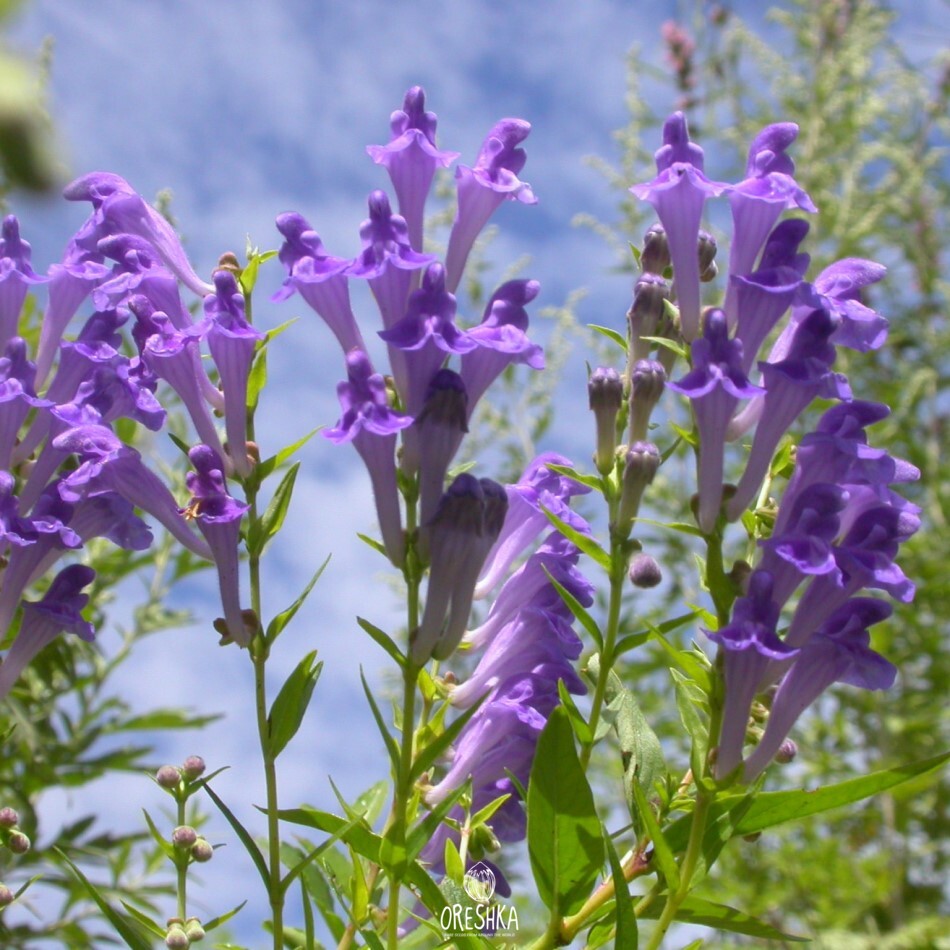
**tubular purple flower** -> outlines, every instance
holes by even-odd
[[[761,418],[758,424],[745,470],[726,508],[728,520],[736,520],[748,506],[762,482],[779,442],[804,409],[817,397],[847,401],[851,399],[851,390],[845,377],[830,370],[835,360],[835,348],[828,340],[837,325],[826,311],[816,310],[798,324],[786,357],[775,363],[760,362],[765,390]]]
[[[273,301],[283,301],[298,291],[306,302],[326,323],[338,340],[345,354],[355,348],[365,351],[365,345],[351,308],[346,271],[350,264],[348,260],[328,255],[320,238],[303,217],[293,211],[279,215],[276,221],[277,228],[285,239],[278,256],[287,271],[287,276],[280,291],[273,296]]]
[[[472,167],[461,165],[456,170],[458,205],[456,217],[453,223],[446,254],[446,283],[450,292],[455,292],[460,282],[468,256],[476,239],[496,209],[506,200],[516,200],[526,204],[536,204],[537,200],[530,185],[517,178],[527,159],[525,151],[518,146],[526,139],[531,129],[530,123],[522,119],[506,118],[498,122],[489,132]]]
[[[20,500],[15,493],[15,478],[8,472],[0,469],[0,555],[7,557],[9,546],[20,547],[34,544],[37,538],[37,533],[30,520],[20,515]]]
[[[785,151],[797,137],[799,127],[793,123],[778,123],[765,127],[754,139],[749,152],[745,179],[727,190],[733,218],[733,238],[730,251],[729,273],[732,278],[742,277],[752,272],[760,250],[784,210],[797,209],[815,214],[817,210],[809,196],[794,181],[794,163]],[[730,279],[724,308],[730,320],[730,326],[734,325],[733,295],[736,289]]]
[[[648,272],[642,275],[635,283],[633,301],[627,315],[632,346],[629,360],[635,362],[641,359],[647,359],[654,344],[642,338],[656,336],[658,328],[666,312],[666,302],[670,300],[671,294],[668,282],[660,275]]]
[[[809,706],[835,681],[871,690],[889,689],[896,676],[896,669],[879,654],[869,648],[869,627],[889,617],[892,611],[888,603],[870,598],[855,598],[837,610],[821,629],[803,647],[780,685],[772,703],[768,724],[761,741],[745,762],[744,781],[749,782],[755,779],[773,758],[802,712]]]
[[[195,471],[186,474],[186,484],[193,498],[182,512],[186,517],[196,522],[212,553],[217,570],[225,622],[230,638],[242,647],[247,647],[256,631],[245,622],[240,605],[239,574],[239,544],[241,521],[250,506],[233,498],[227,491],[222,459],[214,449],[206,445],[197,445],[188,454]]]
[[[749,398],[763,392],[760,388],[750,383],[742,369],[743,353],[741,340],[729,339],[727,321],[722,310],[710,309],[705,316],[704,335],[693,343],[691,349],[693,368],[680,381],[667,383],[671,389],[690,398],[700,438],[698,461],[699,525],[704,534],[710,534],[715,528],[722,499],[725,437],[728,424],[740,399]]]
[[[118,175],[96,172],[77,179],[64,188],[64,196],[69,200],[89,200],[93,205],[93,213],[87,224],[86,238],[91,241],[122,233],[132,234],[144,239],[152,246],[168,268],[182,283],[199,296],[204,296],[214,291],[212,286],[201,280],[192,268],[179,238],[170,224]]]
[[[379,336],[388,344],[395,376],[397,364],[392,359],[393,354],[404,357],[407,374],[405,380],[395,379],[396,387],[409,413],[415,417],[421,410],[429,384],[448,354],[464,354],[474,349],[477,345],[467,332],[455,326],[456,298],[446,289],[444,268],[436,262],[427,268],[423,276],[421,287],[410,295],[405,315],[389,329],[379,332]]]
[[[25,298],[31,287],[45,282],[46,278],[36,275],[31,265],[31,246],[20,238],[18,219],[13,215],[8,215],[3,220],[0,230],[0,347],[5,346],[8,340],[16,335],[20,315]]]
[[[588,380],[589,407],[594,414],[596,431],[596,446],[594,456],[595,466],[602,475],[606,475],[613,471],[616,461],[615,456],[617,445],[617,418],[623,402],[623,383],[618,372],[612,368],[599,367],[592,372]]]
[[[92,641],[94,637],[93,625],[82,618],[81,612],[89,600],[88,595],[79,592],[93,582],[96,575],[93,569],[84,565],[74,564],[65,568],[58,574],[41,600],[37,602],[24,602],[24,616],[18,635],[0,667],[0,698],[6,697],[29,662],[61,632],[74,633],[86,641]]]
[[[431,658],[447,659],[458,646],[468,622],[476,579],[488,552],[501,530],[508,504],[504,489],[497,483],[463,473],[455,479],[446,491],[436,513],[429,526],[429,548],[431,555],[431,569],[425,607],[419,628],[410,635],[410,659],[420,667]]]
[[[663,145],[655,154],[658,175],[649,183],[633,186],[630,190],[636,197],[653,205],[667,236],[673,269],[674,282],[683,336],[690,343],[700,333],[700,274],[697,247],[701,217],[706,199],[720,195],[726,186],[710,181],[703,173],[703,151],[690,141],[685,116],[678,111],[666,120],[663,130]]]
[[[392,410],[389,405],[385,381],[381,375],[374,372],[368,357],[361,350],[354,350],[346,356],[348,380],[340,383],[337,389],[343,414],[336,426],[323,432],[323,436],[338,444],[351,440],[366,466],[371,480],[377,513],[385,549],[392,563],[398,567],[404,562],[405,540],[401,519],[395,460],[396,433],[412,424],[412,418]]]
[[[645,441],[648,435],[650,418],[665,388],[667,374],[662,364],[656,360],[636,360],[631,373],[629,439],[631,443]]]
[[[37,398],[34,388],[35,366],[27,358],[26,342],[21,337],[13,337],[7,342],[4,355],[0,360],[0,469],[11,469],[13,450],[20,430],[31,409],[48,407],[52,404],[47,400]]]
[[[839,320],[840,324],[831,339],[834,344],[863,352],[880,348],[885,342],[889,325],[887,319],[866,306],[860,301],[863,288],[879,281],[884,277],[886,270],[884,266],[868,260],[853,258],[847,258],[832,264],[820,273],[814,283],[814,290],[819,302],[815,304],[809,300],[809,305],[816,305],[828,310]]]
[[[469,417],[480,398],[496,378],[512,363],[524,364],[536,370],[545,368],[542,346],[531,343],[526,334],[529,320],[525,306],[536,298],[541,286],[536,280],[511,280],[502,285],[493,293],[486,306],[481,323],[467,331],[468,338],[476,343],[478,347],[463,354],[461,360],[461,372],[469,397]]]
[[[437,119],[435,113],[425,111],[425,93],[421,86],[413,86],[406,92],[403,108],[392,113],[390,123],[392,137],[386,146],[368,145],[366,150],[374,162],[386,167],[397,197],[400,213],[407,222],[411,244],[419,251],[423,248],[424,207],[436,169],[440,167],[446,168],[459,157],[459,153],[438,149],[435,142]]]
[[[751,704],[758,689],[758,684],[769,660],[786,658],[798,652],[782,642],[777,634],[780,606],[773,598],[773,577],[767,570],[757,570],[750,576],[747,594],[735,601],[731,622],[716,632],[704,630],[707,636],[719,645],[723,653],[723,671],[725,687],[725,698],[721,731],[715,769],[718,779],[729,775],[741,762]]]
[[[621,493],[615,523],[611,527],[612,533],[619,538],[625,538],[629,535],[640,506],[643,493],[652,482],[661,464],[660,452],[654,444],[640,441],[631,444],[626,454],[622,476]]]
[[[248,379],[257,343],[264,338],[264,334],[249,324],[245,318],[244,299],[233,273],[227,270],[217,270],[213,276],[215,292],[205,297],[203,330],[207,335],[208,346],[220,376],[220,383],[224,396],[228,455],[236,473],[245,478],[252,470],[247,451],[247,407]]]
[[[542,508],[546,509],[584,533],[589,533],[589,525],[568,507],[568,501],[572,496],[589,493],[590,489],[547,468],[549,464],[571,466],[570,460],[556,453],[548,452],[538,456],[527,467],[517,483],[506,488],[508,499],[508,511],[502,531],[487,557],[475,591],[476,600],[485,597],[499,584],[513,563],[540,534],[551,525]]]
[[[74,503],[105,492],[117,492],[134,505],[152,515],[178,540],[197,555],[212,560],[211,550],[205,542],[189,530],[169,489],[144,463],[139,453],[121,442],[110,429],[99,425],[87,425],[70,429],[53,439],[53,448],[61,452],[74,453],[79,457],[80,465],[60,482],[60,493],[65,500]]]

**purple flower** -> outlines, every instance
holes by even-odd
[[[869,627],[889,617],[892,611],[887,603],[869,598],[855,598],[838,609],[823,626],[802,648],[779,687],[772,703],[768,724],[761,741],[745,762],[744,780],[749,783],[762,771],[775,755],[801,713],[809,706],[834,682],[842,682],[865,689],[880,690],[889,688],[894,682],[896,670],[890,663],[869,647]]]
[[[245,320],[244,298],[233,273],[227,270],[218,270],[213,275],[215,292],[205,297],[202,330],[206,332],[209,348],[220,377],[220,384],[223,391],[228,455],[238,476],[245,477],[250,473],[251,467],[246,448],[248,378],[257,343],[265,336]]]
[[[533,280],[511,280],[499,287],[492,295],[487,304],[480,324],[468,330],[468,338],[477,344],[476,348],[463,354],[461,361],[461,372],[469,397],[469,416],[478,401],[494,380],[512,363],[525,364],[536,370],[544,369],[543,348],[529,341],[526,332],[529,320],[525,305],[535,299],[540,289],[540,284]]]
[[[106,492],[116,492],[136,506],[152,515],[177,539],[190,550],[211,561],[212,554],[208,545],[189,530],[169,489],[144,463],[139,453],[121,442],[110,429],[96,424],[72,428],[53,439],[53,448],[61,452],[74,453],[79,457],[80,465],[60,482],[60,493],[65,501],[74,502]]]
[[[629,535],[640,506],[643,493],[652,482],[661,464],[660,452],[654,444],[647,442],[633,442],[626,453],[621,481],[621,493],[615,522],[611,527],[612,532],[616,537],[625,538]]]
[[[597,367],[589,376],[588,385],[589,407],[594,414],[596,431],[596,447],[594,457],[596,467],[602,475],[607,475],[614,470],[617,444],[617,417],[622,406],[624,385],[618,372],[612,368]]]
[[[10,545],[20,547],[35,543],[37,535],[31,521],[20,515],[20,500],[15,493],[15,478],[8,472],[0,469],[0,555],[6,557]]]
[[[726,186],[710,181],[703,173],[703,153],[700,147],[690,142],[685,116],[678,111],[666,120],[663,130],[663,145],[655,154],[658,175],[649,183],[633,186],[630,190],[635,196],[653,205],[667,236],[673,268],[676,294],[683,336],[688,341],[694,340],[700,332],[700,274],[697,245],[701,218],[706,198],[720,195]]]
[[[90,421],[108,425],[122,417],[133,419],[152,431],[158,431],[164,425],[167,414],[149,387],[141,385],[141,380],[130,372],[127,365],[120,364],[116,366],[100,366],[79,386],[73,399],[69,402],[55,406],[50,412],[68,426],[82,425]]]
[[[506,200],[516,200],[526,204],[535,204],[537,200],[530,185],[517,178],[528,157],[520,145],[530,132],[531,125],[523,119],[507,118],[500,121],[491,129],[480,150],[474,166],[458,166],[456,173],[458,208],[450,235],[446,256],[446,286],[453,293],[459,285],[469,253],[476,239],[495,210]]]
[[[354,350],[346,356],[348,380],[339,384],[337,390],[343,414],[336,426],[323,432],[324,436],[337,444],[350,440],[363,460],[371,479],[378,518],[387,554],[394,565],[401,566],[404,558],[405,542],[400,513],[397,477],[394,458],[397,432],[412,424],[413,418],[391,410],[387,397],[385,379],[374,371],[368,357],[361,350]]]
[[[182,514],[196,522],[212,553],[217,570],[225,622],[229,636],[242,647],[248,647],[255,631],[254,626],[246,624],[240,605],[239,578],[239,544],[241,521],[250,506],[233,498],[227,491],[222,459],[215,450],[205,445],[199,445],[189,450],[189,457],[195,470],[187,474],[186,483],[192,497]]]
[[[456,298],[446,289],[444,268],[439,264],[430,264],[424,273],[421,287],[410,295],[405,315],[388,330],[380,331],[379,336],[390,345],[391,358],[394,354],[405,358],[406,376],[402,381],[396,374],[397,363],[391,359],[397,388],[409,413],[414,416],[420,412],[432,378],[448,354],[463,354],[474,349],[477,344],[467,333],[455,326]]]
[[[82,618],[81,612],[88,601],[88,596],[79,592],[94,581],[95,571],[87,566],[75,564],[65,568],[58,574],[41,600],[36,602],[24,602],[24,616],[18,635],[0,666],[0,698],[6,697],[29,662],[61,632],[71,632],[90,642],[95,637],[92,624]]]
[[[820,273],[813,284],[816,297],[808,300],[807,306],[818,306],[829,311],[840,323],[831,339],[833,343],[863,352],[880,348],[886,340],[888,323],[886,319],[862,303],[861,292],[863,288],[881,280],[887,271],[884,266],[864,259],[848,258],[832,264]]]
[[[646,441],[649,429],[649,420],[665,388],[667,377],[666,371],[662,364],[655,360],[641,359],[634,362],[630,376],[630,443]]]
[[[31,266],[31,246],[20,238],[18,219],[13,215],[8,215],[3,220],[0,230],[0,346],[4,346],[9,339],[17,334],[18,323],[24,300],[31,287],[37,284],[45,282],[45,278],[37,276]]]
[[[102,238],[122,233],[132,234],[144,239],[152,246],[171,272],[197,295],[204,296],[213,291],[212,287],[198,277],[187,258],[180,240],[170,224],[119,176],[109,173],[94,172],[75,180],[66,187],[63,195],[69,200],[87,200],[93,204],[93,213],[77,239],[77,245],[91,251]]]
[[[30,411],[35,408],[48,407],[51,402],[36,397],[34,388],[35,366],[27,358],[26,342],[17,336],[7,342],[4,355],[0,360],[0,468],[10,469],[13,449],[21,427]]]
[[[393,185],[399,205],[400,213],[407,222],[410,240],[413,247],[422,250],[424,207],[435,171],[439,167],[446,168],[459,157],[458,153],[439,149],[435,142],[437,118],[434,113],[425,111],[425,96],[423,88],[415,85],[407,91],[402,109],[393,112],[390,121],[392,137],[386,146],[367,145],[367,152],[376,163],[386,167]]]
[[[722,498],[724,455],[724,443],[728,424],[739,400],[757,395],[762,389],[750,383],[742,368],[743,350],[741,341],[729,338],[726,317],[722,310],[711,309],[706,313],[703,336],[693,342],[691,349],[693,369],[677,382],[668,384],[670,388],[689,397],[699,433],[698,478],[699,501],[698,520],[701,530],[708,535],[715,529]]]
[[[285,240],[279,252],[279,258],[288,272],[282,288],[272,299],[276,301],[287,299],[297,290],[310,307],[325,321],[340,343],[345,354],[355,348],[365,350],[365,345],[351,308],[347,279],[345,273],[350,264],[348,260],[328,255],[320,238],[301,215],[291,212],[278,215],[276,225]]]
[[[468,623],[475,584],[487,554],[501,531],[508,505],[504,489],[495,482],[463,473],[456,477],[445,493],[437,511],[427,529],[431,567],[427,596],[420,627],[410,635],[410,656],[413,663],[422,666],[431,656],[442,661],[455,651]]]

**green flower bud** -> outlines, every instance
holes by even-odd
[[[200,756],[192,755],[185,759],[181,767],[181,772],[185,779],[189,781],[193,781],[202,775],[206,768],[205,762]]]
[[[190,826],[179,826],[174,829],[171,837],[172,843],[177,846],[185,849],[190,848],[197,842],[198,838],[196,830]]]
[[[204,863],[211,860],[213,856],[213,848],[204,837],[199,837],[191,849],[191,855],[194,861],[200,863]]]
[[[10,851],[16,854],[23,854],[30,850],[31,842],[27,835],[20,831],[15,831],[10,834],[7,845]]]
[[[178,787],[181,780],[181,773],[176,767],[169,765],[161,767],[156,774],[156,782],[163,788],[170,790]]]

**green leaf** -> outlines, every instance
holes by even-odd
[[[592,324],[588,324],[588,328],[610,339],[614,342],[626,353],[628,348],[628,344],[626,338],[613,329],[599,325]]]
[[[268,718],[268,743],[272,756],[277,758],[299,729],[323,667],[322,662],[316,662],[317,650],[307,654],[298,664],[284,683],[273,703]]]
[[[712,689],[712,675],[708,661],[702,660],[694,652],[678,649],[670,644],[660,630],[651,626],[650,630],[652,639],[659,644],[670,658],[702,691],[708,695]]]
[[[591,745],[594,741],[594,737],[588,722],[581,713],[563,681],[559,679],[557,685],[560,700],[569,717],[575,734],[579,742],[584,745]]]
[[[266,632],[266,640],[268,644],[272,644],[293,618],[303,604],[330,561],[330,554],[322,563],[297,599],[288,607],[272,619],[268,625]]]
[[[361,682],[375,721],[382,737],[391,761],[394,776],[399,775],[400,763],[400,752],[399,747],[394,738],[389,731],[373,696],[361,667],[360,672]]]
[[[156,923],[144,913],[128,903],[124,900],[119,901],[130,917],[136,921],[147,931],[160,940],[164,940],[167,930]]]
[[[726,905],[719,904],[691,895],[682,902],[675,916],[675,920],[685,923],[704,926],[724,931],[778,941],[808,942],[809,938],[785,933],[767,923]],[[652,919],[658,919],[665,906],[665,901],[651,903],[645,910],[643,916]]]
[[[603,837],[591,790],[577,755],[573,732],[567,712],[560,706],[553,711],[539,738],[528,786],[528,822],[527,835],[530,861],[539,895],[554,917],[567,916],[579,910],[596,883],[604,858]]]
[[[445,842],[444,855],[445,874],[449,879],[458,884],[461,884],[464,874],[464,869],[458,849],[451,837],[447,837]]]
[[[609,555],[591,536],[582,534],[553,513],[541,505],[541,510],[549,520],[565,538],[574,544],[607,572],[611,571],[611,560]]]
[[[260,850],[250,834],[224,802],[211,788],[207,783],[203,781],[202,787],[229,823],[250,856],[266,888],[270,888],[270,880],[269,871],[265,860]]]
[[[259,463],[252,471],[247,481],[249,486],[257,488],[278,468],[288,460],[319,431],[324,427],[320,426],[314,429],[298,440],[282,449],[278,453]]]
[[[638,950],[638,927],[633,902],[630,896],[628,883],[624,875],[621,863],[609,835],[604,834],[604,842],[614,884],[615,902],[616,946],[631,950]]]
[[[574,595],[569,591],[554,578],[546,567],[541,565],[550,582],[574,617],[586,630],[597,645],[599,650],[603,650],[603,636],[596,622]]]
[[[653,857],[660,872],[665,880],[669,890],[674,891],[679,887],[680,879],[679,869],[674,856],[674,852],[667,837],[663,834],[651,804],[646,797],[639,783],[633,783],[630,788],[637,811],[641,820],[640,824],[645,830],[653,844]]]
[[[471,791],[466,782],[455,789],[422,819],[410,832],[406,841],[407,860],[414,860],[425,846],[432,838],[440,825],[451,809],[463,794]]]
[[[243,909],[247,902],[246,899],[229,911],[215,917],[202,923],[203,929],[208,932],[220,926],[232,918]]]
[[[478,702],[474,704],[448,726],[444,732],[419,751],[410,771],[409,781],[413,782],[421,776],[451,745],[464,727],[481,706],[484,696]]]
[[[705,694],[696,695],[698,687],[677,670],[670,668],[669,672],[674,682],[677,708],[682,722],[691,740],[691,766],[695,777],[703,775],[703,768],[708,751],[709,740],[708,729],[701,719],[696,704],[700,697],[705,698]]]
[[[131,950],[151,950],[152,943],[141,935],[134,927],[129,918],[123,915],[110,905],[98,890],[64,852],[57,848],[53,848],[57,854],[77,880],[84,886],[92,899],[117,933]]]
[[[247,543],[248,551],[253,555],[260,555],[269,540],[280,531],[286,516],[300,464],[298,461],[288,469],[276,490],[262,517],[251,524],[248,534]]]
[[[603,482],[600,476],[584,474],[569,466],[561,465],[546,462],[545,467],[552,471],[562,475],[579,484],[603,494]]]
[[[174,845],[163,836],[157,827],[147,811],[143,809],[143,814],[150,832],[152,836],[164,854],[175,864],[178,857]]]
[[[357,617],[357,622],[361,627],[397,664],[401,669],[405,669],[406,663],[406,657],[391,638],[383,631],[369,621],[361,617]]]

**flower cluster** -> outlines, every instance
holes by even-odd
[[[660,332],[689,342],[690,371],[668,386],[689,398],[698,436],[698,524],[705,537],[717,544],[724,522],[738,520],[757,498],[779,445],[806,408],[817,398],[836,402],[802,443],[769,538],[759,542],[763,553],[726,625],[708,635],[721,647],[725,692],[717,775],[724,778],[740,768],[753,699],[765,690],[771,698],[771,716],[758,745],[745,762],[742,777],[752,781],[778,752],[797,716],[835,680],[876,690],[890,686],[896,671],[869,647],[868,628],[890,615],[890,605],[878,599],[854,596],[866,588],[879,589],[907,603],[914,589],[893,561],[899,545],[919,528],[918,510],[888,486],[918,478],[916,469],[868,445],[864,428],[887,415],[887,407],[854,400],[847,379],[833,369],[838,345],[864,352],[882,346],[888,322],[861,302],[861,289],[883,277],[883,266],[852,258],[833,263],[811,283],[805,277],[810,258],[799,250],[809,227],[800,217],[779,221],[784,210],[815,211],[814,204],[794,180],[794,165],[786,151],[797,135],[797,126],[786,122],[765,127],[751,144],[745,178],[737,184],[715,183],[704,175],[702,150],[689,139],[685,120],[679,112],[666,121],[654,181],[630,189],[655,207],[662,227],[650,229],[641,262],[647,272],[638,282],[630,315],[634,358],[649,354],[651,343],[641,338]],[[734,225],[722,308],[700,310],[700,282],[715,277],[714,242],[699,229],[706,200],[727,195]],[[754,429],[742,474],[736,486],[725,486],[726,446]],[[779,636],[780,613],[804,584],[784,637]],[[676,301],[679,327],[670,326],[665,301]],[[763,358],[757,360],[769,339],[775,339]]]
[[[361,250],[352,260],[331,256],[307,221],[294,211],[278,216],[277,226],[284,239],[279,255],[288,275],[275,300],[299,293],[326,323],[342,348],[348,377],[337,387],[343,415],[324,435],[336,443],[352,442],[369,471],[385,552],[395,567],[406,567],[408,539],[420,564],[433,563],[428,598],[420,629],[414,632],[410,658],[420,666],[433,656],[444,659],[456,648],[467,623],[474,583],[505,518],[505,494],[497,484],[464,475],[446,489],[446,479],[478,400],[507,366],[518,362],[539,370],[543,365],[542,350],[527,339],[527,306],[540,292],[537,281],[520,279],[502,284],[489,298],[480,323],[463,329],[456,322],[456,291],[475,240],[501,202],[511,199],[530,204],[536,201],[529,185],[518,177],[527,159],[521,145],[531,127],[521,119],[503,119],[491,129],[473,165],[457,169],[457,212],[450,232],[444,264],[423,250],[425,204],[437,169],[449,167],[459,155],[436,146],[436,116],[426,110],[423,89],[413,86],[391,119],[392,138],[387,145],[368,147],[369,156],[387,170],[396,196],[398,214],[384,190],[373,191],[368,198],[369,216],[360,229]],[[359,279],[368,283],[380,313],[379,337],[386,343],[390,375],[375,370],[350,302],[350,281]],[[411,524],[403,518],[401,496],[412,506]]]
[[[197,277],[170,225],[119,176],[93,172],[67,186],[66,198],[91,202],[92,213],[69,242],[62,260],[41,277],[31,267],[31,252],[13,215],[4,219],[0,244],[0,463],[0,525],[3,571],[0,586],[0,630],[11,630],[22,603],[22,622],[0,669],[0,697],[8,692],[30,659],[62,630],[91,640],[95,632],[82,614],[95,571],[76,562],[60,570],[39,601],[23,600],[25,594],[65,556],[76,555],[91,539],[103,537],[128,550],[144,550],[152,541],[151,531],[134,509],[151,516],[195,555],[215,560],[219,568],[229,636],[246,646],[250,639],[248,628],[237,624],[237,525],[225,543],[217,527],[226,516],[239,520],[244,508],[232,508],[223,478],[249,474],[246,427],[247,378],[260,333],[244,319],[243,296],[231,271],[218,270],[211,285]],[[192,476],[193,502],[183,510],[163,479],[117,433],[116,423],[125,419],[155,433],[164,427],[167,415],[158,397],[164,383],[183,404],[203,445],[191,452],[198,473]],[[19,332],[26,295],[47,290],[35,359]],[[204,317],[195,321],[181,296],[180,282],[203,301]],[[201,348],[208,350],[218,378],[208,376]],[[221,438],[212,413],[225,415],[226,439]],[[82,321],[74,339],[65,335],[74,318]],[[200,535],[188,522],[196,517]]]

